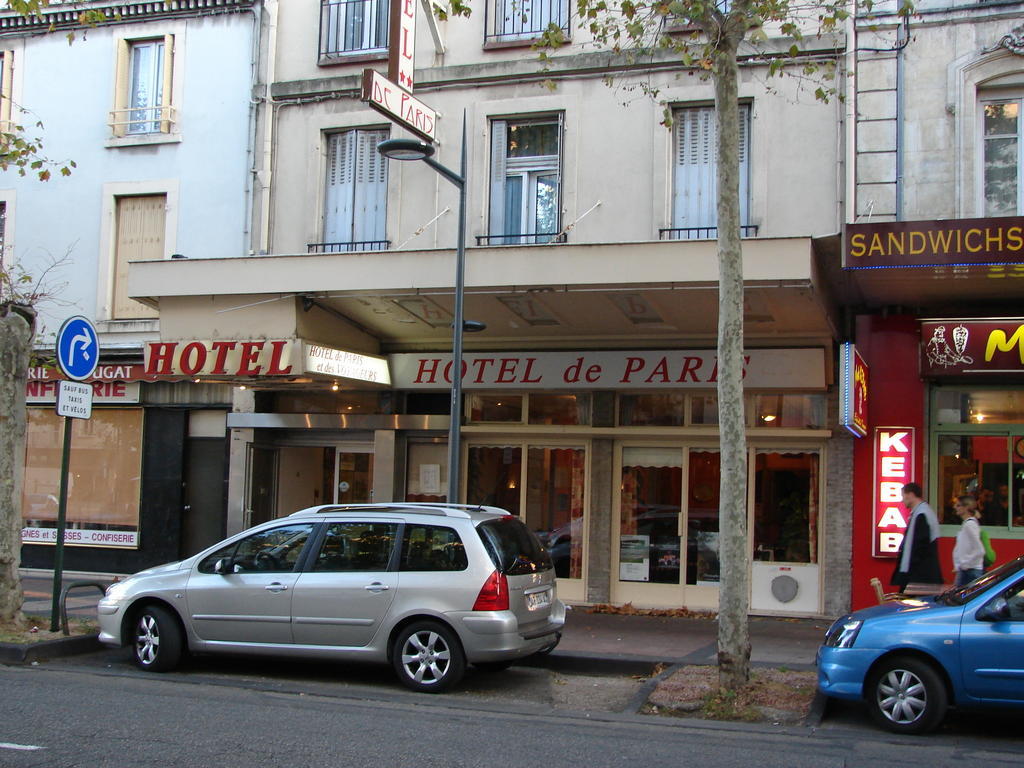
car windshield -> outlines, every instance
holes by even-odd
[[[552,569],[551,558],[538,539],[519,519],[513,516],[506,516],[482,522],[477,528],[483,542],[495,566],[505,575],[521,575]]]
[[[1001,580],[1024,569],[1024,556],[1007,563],[995,569],[985,573],[980,577],[964,586],[951,588],[937,596],[936,601],[948,605],[962,605],[970,601],[975,596]]]

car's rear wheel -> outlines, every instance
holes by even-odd
[[[415,691],[436,693],[449,689],[463,678],[466,665],[465,656],[458,639],[451,630],[439,623],[423,621],[411,624],[398,634],[392,647],[392,661],[395,671],[403,685]]]
[[[158,672],[168,671],[177,666],[182,656],[184,645],[184,635],[177,620],[168,610],[156,605],[142,607],[135,617],[133,635],[133,658],[137,666],[144,670]]]
[[[933,666],[923,660],[902,656],[886,660],[874,671],[866,689],[870,712],[874,720],[881,726],[897,733],[914,734],[925,733],[934,729],[943,721],[948,705],[948,694],[942,679]]]

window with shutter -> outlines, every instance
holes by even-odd
[[[1021,115],[1024,99],[1018,97],[983,100],[982,105],[983,156],[982,161],[983,185],[983,209],[985,217],[1021,215],[1024,208],[1024,184],[1022,178],[1022,171],[1024,156],[1024,122]]]
[[[127,290],[128,266],[130,262],[163,259],[166,218],[167,195],[161,194],[144,196],[116,198],[116,228],[114,291],[114,319],[138,319],[158,317],[158,313],[151,308],[129,298]]]
[[[174,109],[172,105],[174,44],[174,35],[166,35],[161,38],[144,40],[119,40],[117,51],[115,101],[110,117],[110,125],[115,136],[120,137],[171,132],[175,122]]]
[[[352,130],[328,135],[328,143],[323,238],[320,250],[327,252],[383,249],[387,247],[386,232],[387,160],[376,149],[378,143],[386,139],[389,132],[385,130]]]
[[[492,120],[489,235],[484,240],[493,245],[548,243],[559,234],[560,218],[560,173],[562,120],[560,116],[517,121],[509,120]]]
[[[674,153],[675,157],[673,207],[673,228],[687,230],[679,235],[684,239],[713,238],[717,225],[717,123],[713,106],[678,109],[674,116]],[[741,225],[748,225],[749,197],[749,105],[740,105],[740,205]]]

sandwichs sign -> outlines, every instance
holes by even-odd
[[[1024,217],[999,217],[997,218],[890,222],[845,225],[844,234],[843,265],[845,269],[867,269],[969,265],[1024,264]]]

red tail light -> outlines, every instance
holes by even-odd
[[[494,570],[484,583],[473,606],[473,611],[500,611],[509,609],[509,591],[506,576]]]

